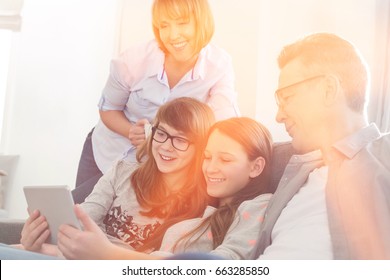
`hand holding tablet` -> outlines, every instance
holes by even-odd
[[[28,186],[23,188],[28,205],[29,211],[39,210],[41,215],[45,216],[49,226],[50,234],[47,242],[53,244],[57,244],[57,235],[59,226],[63,224],[68,224],[76,228],[81,229],[80,223],[75,214],[73,208],[74,204],[70,189],[66,186]]]

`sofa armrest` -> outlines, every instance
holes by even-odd
[[[0,243],[7,244],[16,244],[20,243],[21,233],[25,220],[15,219],[0,219]]]

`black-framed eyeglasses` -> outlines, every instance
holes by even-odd
[[[186,151],[192,143],[191,141],[182,137],[174,136],[169,135],[167,132],[157,127],[153,126],[152,129],[152,136],[153,140],[159,143],[165,143],[169,138],[171,141],[171,143],[174,148],[180,151]]]
[[[291,88],[305,83],[319,78],[321,78],[327,76],[323,74],[321,75],[317,75],[300,81],[284,87],[279,89],[275,91],[275,96],[276,102],[279,107],[282,107],[286,105],[287,103],[288,98],[289,98],[295,95],[296,93],[291,94],[287,95],[287,94],[284,95],[282,94],[287,92],[286,90]]]

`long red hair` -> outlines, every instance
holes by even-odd
[[[141,206],[148,210],[140,213],[146,216],[160,218],[164,220],[163,224],[157,229],[145,244],[138,249],[140,251],[159,249],[163,237],[167,228],[180,221],[200,216],[203,212],[209,201],[206,189],[206,185],[202,171],[202,164],[203,154],[209,129],[214,122],[214,115],[211,109],[205,104],[195,99],[187,97],[182,97],[169,102],[160,107],[155,118],[154,125],[157,126],[162,122],[183,133],[195,146],[195,155],[191,165],[189,173],[186,176],[185,184],[176,193],[170,193],[169,189],[162,180],[162,175],[157,166],[152,153],[152,145],[153,141],[152,136],[149,137],[142,148],[138,152],[137,157],[138,161],[145,160],[141,165],[131,176],[131,183],[136,193],[137,199]]]

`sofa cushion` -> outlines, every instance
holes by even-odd
[[[4,218],[6,219],[0,219],[0,243],[9,244],[16,244],[20,243],[21,233],[24,224],[24,220],[16,219],[10,219]]]
[[[271,175],[270,182],[267,192],[274,193],[276,189],[283,174],[285,168],[292,155],[296,152],[295,151],[292,146],[291,142],[276,142],[273,146],[273,153],[271,161]]]

